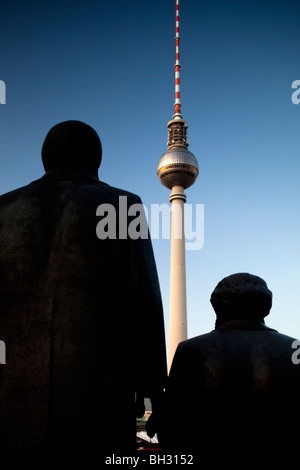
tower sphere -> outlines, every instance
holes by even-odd
[[[185,189],[193,185],[198,175],[199,171],[198,163],[196,157],[186,148],[177,146],[177,147],[169,148],[161,157],[158,163],[157,170],[157,174],[162,184],[169,189],[176,185],[180,185]]]

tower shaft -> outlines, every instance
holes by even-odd
[[[186,293],[186,276],[185,253],[184,220],[184,205],[186,198],[183,186],[176,185],[172,187],[172,192],[170,196],[170,201],[172,205],[171,232],[171,245],[170,268],[170,293],[169,316],[169,330],[168,353],[168,369],[170,369],[175,352],[177,347],[180,342],[187,339],[187,316]]]

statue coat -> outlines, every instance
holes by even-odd
[[[85,170],[62,168],[49,171],[40,179],[0,197],[0,338],[6,344],[6,364],[0,366],[0,449],[97,449],[107,452],[121,448],[132,449],[135,444],[135,397],[155,397],[163,387],[166,374],[165,340],[160,289],[150,237],[146,239],[99,239],[96,234],[96,208],[103,203],[114,205],[118,219],[119,196],[126,196],[129,205],[142,202],[138,196],[107,185]]]

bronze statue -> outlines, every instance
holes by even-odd
[[[155,262],[150,238],[110,237],[100,239],[96,233],[97,218],[95,213],[100,204],[108,204],[114,208],[119,221],[119,197],[125,197],[128,205],[141,203],[141,198],[131,193],[110,186],[98,180],[98,171],[102,156],[101,142],[96,132],[88,125],[78,121],[67,121],[54,126],[47,135],[42,148],[42,159],[46,173],[42,178],[26,186],[0,196],[0,338],[6,344],[6,364],[0,366],[0,449],[42,450],[47,449],[94,449],[103,454],[125,451],[130,454],[135,448],[135,429],[136,407],[148,396],[154,401],[164,385],[166,373],[165,342],[161,296]]]
[[[207,458],[209,463],[233,463],[236,457],[241,465],[247,463],[252,459],[261,464],[263,456],[266,462],[285,456],[292,455],[298,448],[297,424],[299,416],[298,400],[300,388],[300,366],[296,365],[292,360],[294,338],[279,333],[265,324],[264,319],[268,314],[272,305],[272,294],[264,280],[248,273],[238,273],[225,278],[218,284],[211,296],[211,302],[216,314],[216,328],[211,332],[180,343],[175,354],[167,384],[163,407],[160,413],[151,424],[150,433],[157,427],[160,441],[164,452],[190,453],[202,459]]]

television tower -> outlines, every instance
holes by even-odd
[[[157,170],[157,174],[162,184],[172,191],[169,198],[172,205],[171,234],[170,290],[169,322],[168,359],[168,369],[170,369],[172,362],[178,343],[188,338],[187,337],[186,280],[185,255],[184,220],[184,204],[186,200],[186,195],[184,190],[192,185],[195,181],[199,173],[198,163],[195,157],[188,149],[187,131],[188,125],[186,121],[182,119],[181,111],[180,90],[180,77],[179,44],[180,39],[179,32],[179,0],[176,0],[176,34],[175,38],[176,44],[175,83],[175,112],[172,120],[167,123],[168,135],[167,150],[161,157],[158,163]]]

